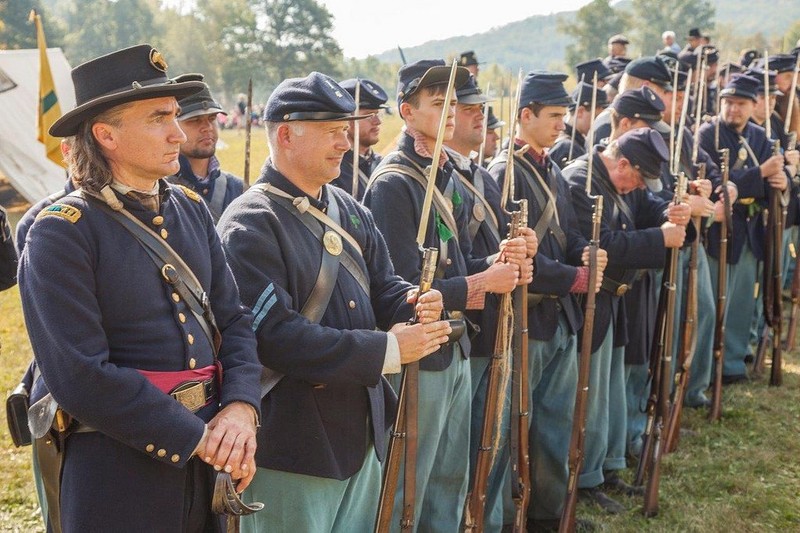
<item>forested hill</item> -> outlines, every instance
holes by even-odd
[[[575,23],[577,11],[566,11],[549,15],[538,15],[472,35],[466,35],[431,41],[403,50],[408,61],[431,57],[448,57],[469,49],[475,50],[481,62],[495,63],[507,69],[514,69],[522,65],[531,68],[563,68],[566,55],[566,48],[573,40],[561,27]],[[714,28],[711,32],[714,42],[738,48],[747,46],[760,47],[772,45],[771,49],[784,48],[791,49],[800,34],[800,0],[711,0],[710,4],[715,8]],[[631,39],[634,50],[638,56],[641,45],[637,40],[637,29],[645,22],[636,19],[628,21],[628,27],[620,29]],[[397,64],[400,60],[397,49],[391,49],[376,55],[378,60]],[[625,0],[611,3],[614,9],[632,13],[632,0]],[[678,39],[682,44],[683,38],[679,31]],[[663,30],[672,28],[658,28],[658,34]],[[678,3],[669,1],[662,5]]]

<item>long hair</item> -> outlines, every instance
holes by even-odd
[[[70,138],[70,148],[66,158],[69,173],[71,177],[78,186],[98,193],[103,187],[111,183],[113,177],[109,163],[100,146],[94,136],[92,129],[95,124],[101,122],[117,127],[121,126],[121,113],[131,104],[122,104],[105,111],[81,123],[77,134]]]

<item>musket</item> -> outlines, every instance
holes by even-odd
[[[572,118],[573,122],[572,126],[570,142],[567,163],[571,162],[577,127],[577,113],[580,106],[580,101],[576,102],[575,111]],[[582,73],[578,85],[579,88],[578,93],[578,99],[580,100],[580,87],[583,82],[585,77],[585,73]],[[594,121],[594,115],[590,119],[593,124]],[[595,85],[593,90],[596,90],[596,83]],[[596,80],[596,71],[594,77]],[[589,148],[591,149],[591,145]],[[594,94],[593,99],[594,101]]]
[[[674,379],[674,387],[671,408],[666,434],[664,452],[671,453],[677,448],[683,403],[687,392],[691,366],[696,352],[697,341],[698,285],[698,257],[700,241],[699,235],[691,244],[690,250],[689,269],[686,281],[686,309],[682,325],[680,329],[678,366]],[[699,163],[698,168],[697,180],[704,180],[706,176],[706,163]],[[701,223],[701,216],[693,216],[692,221],[699,234]]]
[[[479,151],[477,163],[480,167],[484,165],[485,150],[486,144],[486,139],[488,127],[488,102],[485,106],[483,119],[482,126],[482,140]],[[486,94],[488,98],[489,96],[491,84],[487,82],[486,90]]]
[[[793,350],[795,345],[795,340],[798,317],[800,314],[800,270],[797,258],[797,251],[794,247],[795,243],[790,243],[795,261],[795,268],[791,288],[791,297],[792,305],[786,340],[787,350]],[[798,74],[800,71],[800,54],[798,54],[792,79],[790,97],[787,108],[786,116],[784,120],[784,132],[787,137],[787,143],[786,150],[792,150],[796,149],[797,139],[796,131],[790,131],[790,125],[797,87],[798,81]]]
[[[407,64],[407,62],[406,58],[402,49],[398,44],[397,47],[403,66]]]
[[[495,341],[488,371],[487,386],[480,440],[477,452],[475,470],[471,488],[466,497],[464,513],[464,530],[482,533],[484,529],[486,494],[488,479],[491,473],[496,455],[500,432],[502,428],[502,417],[505,401],[505,393],[509,375],[509,351],[513,336],[514,320],[511,293],[504,293],[500,297],[498,320]],[[512,239],[518,236],[520,228],[526,224],[520,211],[515,211],[512,215],[507,238]]]
[[[727,271],[728,233],[729,227],[727,219],[730,208],[730,199],[727,189],[729,174],[730,149],[725,148],[720,151],[721,191],[726,219],[720,222],[720,241],[718,262],[719,266],[716,291],[717,295],[713,349],[713,356],[715,365],[712,383],[712,396],[708,419],[712,422],[719,420],[721,416],[722,379],[723,373],[725,329],[725,320],[727,301],[726,295],[727,291]]]
[[[661,369],[659,356],[654,354],[656,346],[655,341],[651,348],[649,373],[651,386],[646,407],[647,419],[643,436],[643,445],[634,480],[634,485],[641,486],[645,483],[647,465],[645,458],[651,454],[654,440],[653,435],[657,413],[658,389],[656,385],[661,380]],[[684,98],[678,128],[670,171],[673,176],[679,175],[686,118],[688,114],[688,98]],[[656,329],[653,338],[657,342],[663,335],[662,329],[663,325],[663,319],[656,318]],[[666,302],[660,299],[657,317],[663,317],[665,310],[661,309]],[[690,69],[687,76],[691,79],[693,69]],[[668,259],[673,251],[669,249],[668,254]],[[678,189],[676,187],[676,199]]]
[[[400,448],[403,448],[405,461],[403,467],[404,482],[402,514],[399,527],[403,531],[413,531],[415,527],[415,506],[417,449],[419,362],[405,364],[398,394],[398,410],[394,430],[390,436],[389,450],[386,461],[386,470],[381,491],[375,529],[379,533],[385,533],[390,530],[400,465]],[[435,146],[432,156],[432,163],[428,170],[428,178],[420,218],[416,241],[422,255],[422,269],[420,283],[420,293],[429,289],[436,271],[438,256],[438,248],[425,248],[425,243],[433,195],[450,107],[450,103],[454,96],[454,85],[458,63],[454,60],[452,64],[447,88],[444,99]]]
[[[359,171],[360,167],[359,163],[360,157],[360,128],[358,120],[353,120],[353,126],[354,130],[353,135],[353,154],[352,185],[352,189],[351,193],[354,198],[358,199],[359,177]],[[360,113],[360,95],[361,83],[359,78],[356,78],[355,93],[355,101],[356,107],[354,113],[357,117]]]
[[[514,291],[512,299],[514,323],[512,341],[512,387],[510,437],[511,489],[515,510],[512,533],[524,533],[526,528],[527,510],[531,490],[530,477],[530,465],[528,451],[529,412],[528,359],[528,324],[527,285],[518,285]],[[510,100],[509,131],[508,158],[505,169],[501,200],[501,206],[505,212],[512,215],[517,212],[522,224],[528,224],[528,205],[525,199],[515,200],[514,156],[522,156],[529,148],[529,144],[516,151],[514,142],[520,98],[523,72],[519,69],[515,94]],[[516,210],[508,210],[509,203],[517,206]]]
[[[578,481],[584,454],[585,427],[588,404],[589,382],[594,322],[596,306],[596,296],[595,289],[599,272],[597,256],[599,247],[603,208],[603,195],[591,195],[592,166],[588,166],[585,188],[587,196],[594,202],[592,218],[592,233],[589,245],[589,275],[588,288],[585,299],[584,319],[579,360],[578,379],[568,459],[569,472],[565,502],[559,524],[559,533],[573,533],[576,528],[576,517]],[[596,71],[593,77],[593,90],[591,106],[590,140],[593,141],[594,116],[596,109],[597,76]],[[593,159],[591,143],[588,158]]]
[[[245,141],[245,150],[244,173],[243,179],[245,191],[250,185],[250,166],[251,142],[252,92],[252,78],[250,78],[248,83],[247,100],[246,115],[245,119],[246,121],[245,132],[246,136]]]
[[[664,443],[663,439],[670,408],[670,394],[672,382],[670,378],[672,374],[673,330],[675,312],[676,286],[675,281],[678,265],[678,249],[670,248],[667,252],[667,258],[659,300],[656,322],[656,336],[651,355],[651,363],[655,364],[654,358],[658,357],[659,379],[653,381],[651,388],[651,398],[655,393],[655,417],[651,435],[648,441],[648,455],[643,451],[641,459],[645,464],[646,481],[643,508],[643,512],[646,517],[652,517],[658,514],[658,495],[660,480],[660,466]],[[686,185],[686,176],[682,172],[678,177],[675,189],[675,205],[679,204]]]
[[[674,173],[674,159],[675,139],[677,103],[677,98],[680,68],[678,62],[675,65],[675,70],[673,82],[672,103],[670,117],[670,138],[669,143],[670,154],[670,164],[669,168],[671,173]],[[683,100],[686,100],[685,95]]]

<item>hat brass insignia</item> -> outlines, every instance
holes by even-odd
[[[166,73],[168,66],[162,54],[154,48],[150,52],[149,60],[153,67],[162,72]]]

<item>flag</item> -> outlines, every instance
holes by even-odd
[[[44,144],[47,157],[60,166],[65,167],[60,147],[60,139],[52,137],[49,133],[50,126],[61,116],[61,112],[46,51],[47,50],[44,32],[40,16],[35,11],[31,11],[30,18],[36,25],[40,62],[40,73],[37,129],[38,133],[37,140]]]

